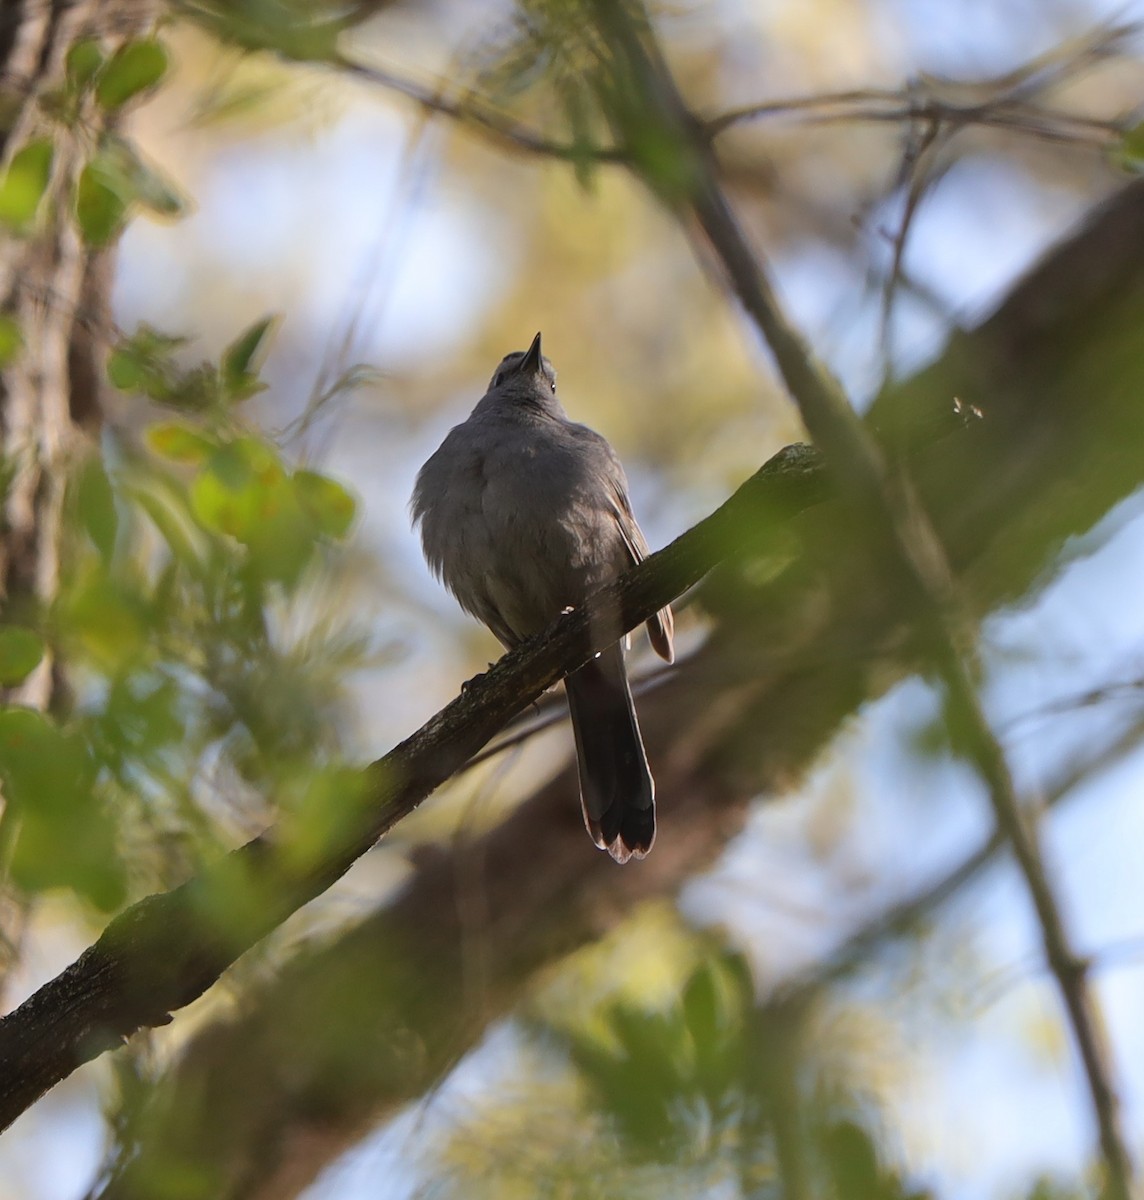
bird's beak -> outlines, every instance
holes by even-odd
[[[541,340],[541,333],[538,332],[520,364],[519,369],[522,374],[531,375],[540,373],[542,361]]]

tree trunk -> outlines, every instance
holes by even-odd
[[[155,0],[5,0],[0,15],[0,155],[4,165],[32,139],[47,136],[55,146],[50,181],[32,230],[19,234],[4,231],[0,243],[0,312],[18,324],[24,347],[0,372],[0,449],[7,486],[3,501],[3,536],[0,540],[0,597],[3,621],[35,625],[56,594],[59,573],[61,522],[69,464],[91,446],[99,428],[104,355],[107,341],[110,282],[108,252],[94,253],[84,245],[70,210],[70,199],[84,162],[85,141],[45,113],[40,101],[64,80],[66,52],[78,37],[101,37],[110,43],[139,34],[155,13]],[[3,702],[49,711],[64,698],[61,672],[50,651],[22,683],[0,695]],[[19,944],[25,903],[10,887],[0,884],[0,980],[5,978]],[[6,874],[6,853],[15,835],[11,820],[0,823],[0,871]],[[85,115],[85,137],[98,136],[104,116],[94,103]]]

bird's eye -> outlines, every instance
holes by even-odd
[[[550,385],[552,393],[554,393],[555,395],[556,390],[556,386],[555,381],[552,381]]]

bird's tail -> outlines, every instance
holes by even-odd
[[[651,848],[655,835],[654,785],[647,762],[626,673],[622,647],[616,643],[566,678],[565,683],[578,757],[581,798],[586,826],[596,845],[606,850],[620,864],[632,857],[643,858]]]

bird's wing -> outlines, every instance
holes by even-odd
[[[643,561],[650,553],[649,546],[634,516],[628,494],[626,475],[614,451],[604,439],[594,434],[605,451],[607,467],[605,474],[609,506],[633,566]],[[667,605],[646,622],[649,638],[656,653],[669,664],[674,660],[673,636],[674,622],[671,607]]]

